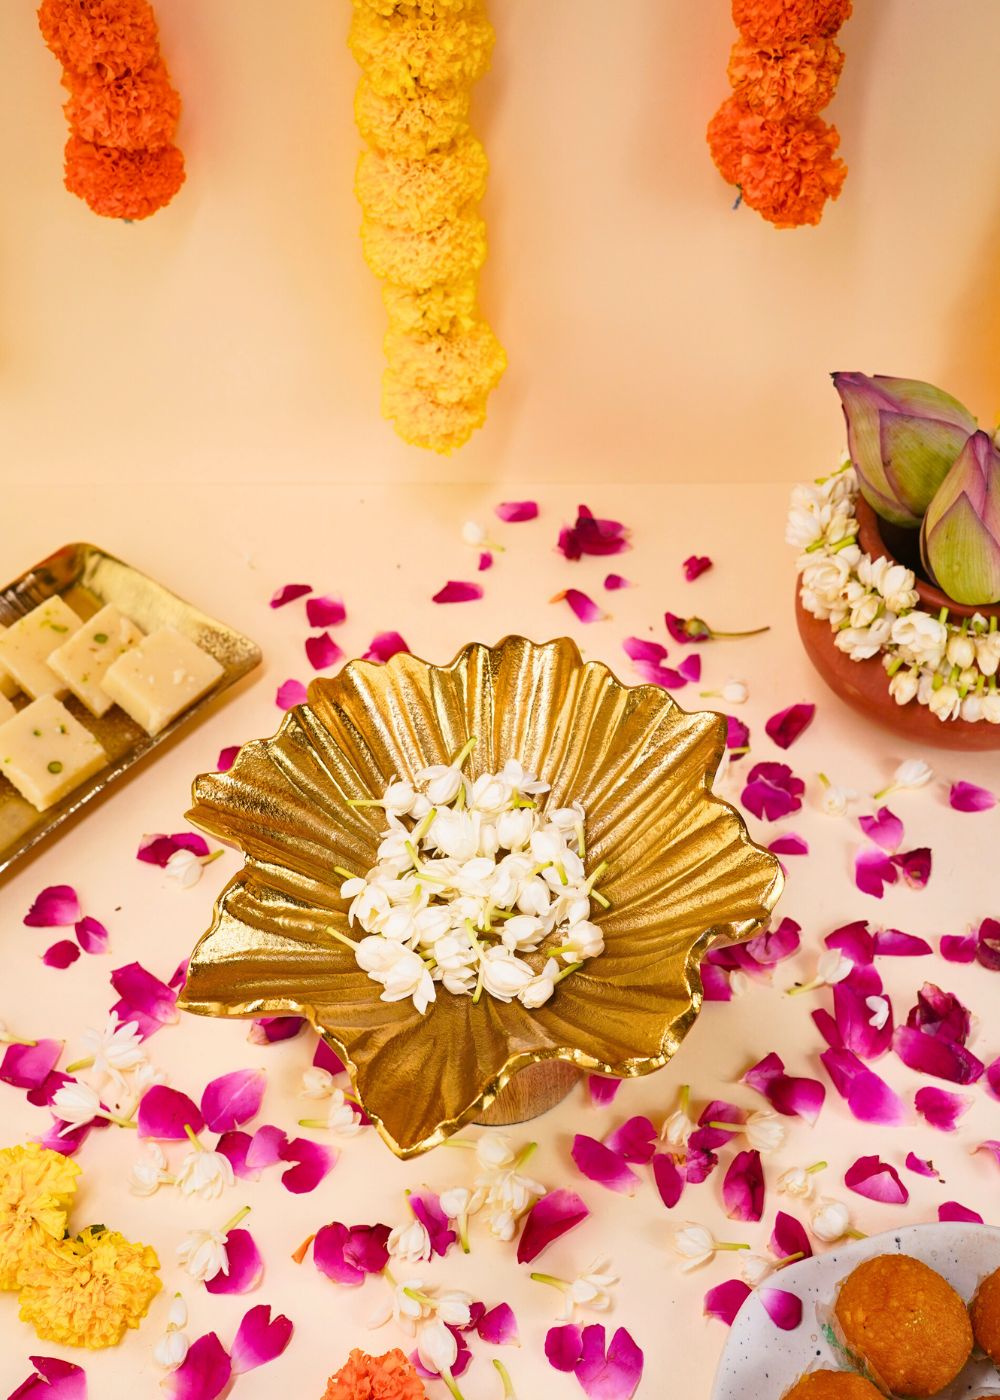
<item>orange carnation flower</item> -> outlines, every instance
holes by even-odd
[[[844,64],[844,54],[833,39],[815,38],[776,48],[758,48],[741,38],[732,48],[727,75],[734,91],[752,111],[775,118],[807,118],[817,115],[832,99]]]
[[[95,213],[114,218],[139,220],[152,214],[169,202],[185,181],[183,154],[173,145],[132,151],[94,144],[76,135],[70,135],[65,148],[65,182],[67,190],[83,199]]]
[[[425,1400],[426,1392],[415,1369],[399,1349],[395,1349],[379,1357],[373,1357],[355,1348],[342,1369],[329,1380],[322,1400]]]
[[[734,22],[747,42],[761,48],[805,40],[811,37],[831,38],[850,16],[852,11],[852,0],[732,0],[732,14]]]

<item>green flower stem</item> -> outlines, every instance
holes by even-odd
[[[828,1164],[825,1160],[821,1160],[804,1169],[807,1174],[814,1174],[827,1168]]]
[[[501,1379],[503,1386],[503,1400],[516,1400],[516,1397],[511,1378],[504,1364],[499,1359],[494,1359],[493,1364]]]
[[[478,742],[477,736],[473,735],[468,740],[452,761],[451,766],[459,768],[463,766],[465,761],[475,748]]]
[[[345,879],[352,879],[357,878],[354,873],[342,866],[337,865],[333,867],[333,872]]]
[[[450,1370],[447,1368],[440,1373],[440,1378],[446,1385],[454,1400],[465,1400]]]
[[[189,1123],[185,1123],[184,1128],[185,1133],[197,1151],[204,1151],[205,1149],[198,1136]]]
[[[778,1271],[805,1258],[804,1252],[800,1251],[786,1257],[775,1265],[775,1271]]]
[[[221,1233],[225,1235],[231,1230],[235,1228],[251,1211],[251,1207],[245,1204],[222,1228]]]
[[[862,1240],[869,1237],[864,1233],[855,1229],[852,1229],[846,1232],[846,1238],[857,1240]]]
[[[611,906],[611,902],[602,892],[595,890],[590,891],[590,897],[597,901],[604,909],[609,909]]]
[[[81,1070],[91,1067],[94,1063],[94,1057],[86,1057],[72,1063],[66,1067],[66,1074],[72,1075]]]
[[[717,1251],[733,1251],[750,1250],[750,1245],[746,1243],[726,1242],[717,1242],[715,1246]]]
[[[579,961],[569,965],[563,969],[554,977],[553,982],[558,983],[563,980],[583,966],[583,961]]]
[[[537,1141],[532,1141],[525,1146],[515,1160],[515,1169],[519,1169],[526,1165],[539,1146]]]
[[[223,848],[219,847],[214,851],[205,856],[200,858],[202,865],[206,866],[218,859],[223,855]]]
[[[724,639],[748,637],[760,635],[769,631],[771,626],[766,625],[762,627],[741,631],[717,631],[709,628],[709,635],[711,639]]]
[[[539,1272],[532,1272],[529,1276],[531,1280],[553,1287],[565,1293],[570,1290],[570,1284],[566,1281],[554,1276]]]

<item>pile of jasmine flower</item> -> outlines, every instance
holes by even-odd
[[[550,788],[512,759],[500,771],[469,779],[461,770],[476,741],[472,738],[451,763],[426,767],[410,782],[393,779],[381,798],[363,799],[352,805],[383,807],[389,824],[377,848],[378,862],[363,878],[339,867],[351,926],[360,926],[367,936],[351,943],[359,966],[384,988],[380,999],[391,1002],[410,998],[421,1014],[436,997],[436,985],[479,1002],[484,991],[504,1003],[516,999],[529,1008],[541,1007],[552,995],[558,982],[605,948],[601,931],[590,919],[592,901],[608,908],[608,900],[594,887],[607,865],[603,862],[588,876],[585,870],[585,811],[580,804],[547,810],[539,803]]]

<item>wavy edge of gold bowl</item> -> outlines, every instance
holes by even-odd
[[[193,806],[187,818],[201,829],[244,852],[244,867],[226,885],[216,899],[212,923],[194,950],[178,1006],[191,1013],[227,1017],[298,1015],[309,1021],[344,1062],[359,1098],[381,1137],[399,1158],[411,1158],[438,1145],[489,1108],[521,1069],[553,1059],[573,1064],[581,1071],[619,1078],[632,1078],[658,1070],[670,1062],[704,1003],[699,963],[708,946],[716,941],[739,942],[766,925],[785,884],[781,866],[772,853],[752,839],[740,811],[710,788],[725,750],[725,717],[713,711],[685,711],[669,692],[648,684],[628,686],[601,660],[584,661],[577,644],[567,637],[539,644],[517,635],[508,635],[494,646],[476,642],[465,644],[447,666],[431,663],[407,653],[381,664],[356,660],[348,663],[336,676],[313,678],[305,704],[288,712],[272,737],[251,742],[259,751],[277,747],[296,722],[299,711],[314,711],[325,699],[346,691],[355,680],[377,680],[387,691],[397,670],[420,668],[429,676],[454,674],[470,666],[474,657],[518,650],[535,660],[554,649],[575,670],[590,671],[623,693],[655,697],[665,716],[675,712],[686,720],[714,714],[715,732],[701,776],[697,799],[729,813],[739,846],[764,861],[759,877],[749,872],[742,904],[755,906],[752,916],[714,922],[689,943],[683,965],[683,989],[688,999],[685,1009],[663,1021],[657,1054],[640,1053],[607,1060],[569,1043],[512,1052],[471,1101],[444,1116],[431,1131],[412,1141],[400,1141],[367,1102],[358,1082],[362,1069],[335,1028],[328,1026],[312,1001],[290,995],[208,998],[198,993],[198,981],[214,961],[210,947],[217,938],[224,942],[227,928],[260,929],[228,913],[228,895],[245,887],[256,871],[291,869],[258,860],[214,818],[206,794],[226,787],[227,774],[202,774],[192,783]],[[375,995],[375,1005],[385,1008]]]

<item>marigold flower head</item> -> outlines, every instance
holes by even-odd
[[[735,94],[754,112],[772,118],[808,118],[816,115],[832,100],[844,63],[844,53],[833,39],[816,38],[773,48],[758,48],[741,39],[732,48],[727,75]]]
[[[732,0],[732,16],[743,37],[749,44],[763,48],[804,40],[813,37],[832,37],[850,16],[852,9],[852,0]]]
[[[381,16],[388,17],[397,12],[410,16],[420,13],[431,16],[442,16],[455,15],[478,8],[482,0],[354,0],[355,7],[362,9],[368,9]]]
[[[482,144],[469,132],[446,148],[418,159],[383,154],[373,150],[362,153],[358,165],[355,190],[365,215],[378,222],[419,231],[432,228],[450,219],[465,205],[481,199],[485,191],[488,173],[488,161]]]
[[[836,156],[840,133],[819,117],[800,122],[770,122],[748,111],[739,123],[743,145],[738,182],[747,204],[779,228],[819,223],[826,200],[838,198],[847,174],[846,164]]]
[[[383,301],[388,314],[391,328],[408,335],[431,335],[469,328],[477,322],[475,277],[470,275],[457,281],[435,284],[423,291],[416,291],[386,282],[382,286]]]
[[[361,231],[363,250],[371,270],[380,278],[416,290],[424,290],[435,284],[457,281],[479,270],[486,258],[486,234],[484,222],[472,206],[467,206],[453,218],[432,229],[417,233],[364,219]]]
[[[65,184],[67,189],[85,200],[94,212],[108,217],[136,220],[149,216],[168,203],[179,190],[185,179],[183,154],[176,146],[168,145],[152,150],[143,149],[132,151],[98,145],[72,133],[65,147]]]
[[[158,56],[158,32],[154,13],[147,0],[41,0],[38,16],[41,31],[48,47],[65,68],[79,74],[101,73],[113,77],[136,72],[155,62]]]
[[[136,1328],[161,1286],[158,1257],[151,1247],[129,1241],[116,1232],[94,1225],[72,1239],[49,1242],[43,1251],[33,1257],[26,1270],[20,1297],[20,1319],[33,1325],[40,1339],[57,1343],[99,1349],[118,1344],[128,1328]]]
[[[26,1265],[49,1241],[62,1239],[80,1168],[77,1164],[60,1153],[34,1144],[0,1149],[0,1289],[9,1290],[20,1286]]]
[[[322,1400],[424,1400],[426,1391],[415,1369],[399,1349],[394,1349],[379,1357],[373,1357],[355,1348],[339,1372],[329,1380]]]
[[[496,336],[485,321],[481,320],[468,329],[428,336],[413,336],[391,328],[384,341],[387,363],[401,385],[421,391],[440,404],[455,404],[485,396],[499,381],[506,367],[506,355]]]
[[[740,123],[749,110],[745,103],[734,95],[723,102],[709,123],[706,136],[714,163],[728,184],[739,185],[743,146]]]
[[[421,158],[454,142],[469,129],[470,92],[467,88],[434,92],[418,86],[407,96],[381,94],[363,77],[355,97],[355,118],[362,137],[376,149],[406,158]]]
[[[486,421],[486,397],[482,396],[459,403],[441,404],[424,391],[402,384],[392,369],[386,369],[383,379],[382,409],[384,417],[393,421],[400,436],[412,445],[447,454],[464,444],[475,430]]]
[[[355,8],[349,39],[351,50],[373,88],[383,96],[407,96],[420,87],[436,91],[472,84],[487,69],[495,35],[480,2],[456,15],[428,15],[422,11],[408,12],[397,11],[386,17],[365,6]]]
[[[170,80],[165,64],[161,60],[136,74],[128,74],[108,81],[99,74],[79,75],[69,72],[63,77],[70,96],[64,107],[67,120],[80,138],[98,145],[130,150],[157,149],[172,143],[180,113],[180,99]]]

